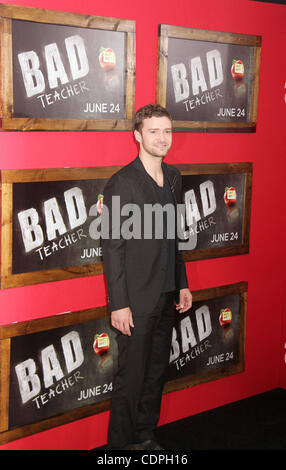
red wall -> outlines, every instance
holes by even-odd
[[[245,372],[164,396],[160,423],[163,424],[281,386],[286,388],[285,346],[286,341],[285,266],[286,256],[284,202],[285,142],[285,117],[286,109],[284,84],[286,80],[285,51],[286,35],[285,31],[286,7],[246,0],[181,0],[177,2],[114,0],[108,2],[67,0],[6,0],[7,3],[86,14],[124,18],[137,20],[136,107],[155,101],[157,36],[158,24],[169,24],[206,29],[258,35],[262,35],[262,48],[257,130],[256,134],[215,134],[191,133],[175,134],[173,147],[166,161],[171,163],[224,162],[254,161],[250,254],[247,255],[188,263],[187,270],[192,290],[245,281],[249,282],[248,306],[246,329],[246,364]],[[0,136],[1,147],[0,164],[2,169],[120,165],[127,163],[136,156],[137,149],[131,133],[71,132],[2,132]],[[4,324],[104,305],[107,301],[103,276],[94,277],[4,290],[0,292],[0,323]],[[109,412],[107,412],[4,445],[0,449],[89,449],[105,444]]]

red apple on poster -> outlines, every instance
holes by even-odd
[[[226,187],[225,189],[224,198],[225,204],[228,206],[233,206],[236,202],[236,191],[234,187]]]
[[[98,195],[97,206],[97,211],[99,215],[102,215],[103,200],[104,196],[101,194]]]
[[[97,355],[100,355],[108,351],[110,346],[110,342],[109,337],[106,333],[101,333],[103,334],[96,334],[94,337],[93,349]]]
[[[116,64],[116,57],[114,52],[113,49],[109,48],[103,48],[103,46],[100,50],[99,58],[99,62],[102,69],[106,72],[114,69]]]
[[[220,310],[219,322],[222,327],[229,326],[232,320],[232,314],[230,309],[229,308],[225,308]]]
[[[232,63],[231,71],[233,79],[235,80],[239,80],[243,78],[244,74],[244,65],[242,61],[240,60],[233,60]]]

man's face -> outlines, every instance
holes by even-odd
[[[135,130],[135,136],[136,140],[140,143],[140,151],[148,154],[148,155],[161,158],[167,155],[172,143],[172,124],[169,118],[165,117],[156,117],[154,116],[150,118],[144,119],[142,128],[140,132]]]

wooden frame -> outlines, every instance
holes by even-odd
[[[131,130],[135,99],[135,71],[136,25],[135,21],[76,14],[71,13],[0,4],[1,59],[2,103],[2,129],[8,130]],[[40,69],[37,73],[45,83],[45,88],[40,92],[34,91],[33,97],[27,97],[22,80],[22,68],[13,57],[13,46],[14,42],[13,25],[28,28],[40,28],[48,32],[48,28],[58,28],[61,39],[65,28],[75,37],[80,31],[89,38],[82,39],[86,66],[85,82],[75,79],[76,74],[71,74],[71,59],[65,57],[66,65],[60,55],[67,55],[67,51],[61,48],[61,52],[52,51],[51,62],[56,56],[59,66],[66,68],[65,80],[57,78],[57,83],[49,87],[50,81]],[[115,70],[111,70],[99,65],[99,55],[94,55],[94,47],[95,35],[103,35],[111,41],[118,42],[113,35],[119,34],[123,45],[114,45],[125,49],[120,51],[120,61],[117,60]],[[111,101],[112,94],[117,86],[118,102]],[[88,55],[88,41],[90,41],[93,51]],[[51,44],[55,41],[54,32],[50,32]],[[28,34],[19,34],[22,41]],[[97,103],[101,96],[106,103]],[[79,52],[74,45],[73,56]],[[42,54],[41,50],[37,51],[37,45],[35,54]],[[102,81],[102,91],[97,92]],[[87,106],[88,115],[83,111]],[[39,38],[43,37],[40,29]],[[65,87],[61,84],[65,82]]]
[[[169,109],[174,121],[174,129],[178,131],[213,132],[252,132],[256,131],[258,88],[261,46],[261,37],[257,36],[205,30],[160,24],[158,46],[158,64],[156,98],[157,102]],[[220,48],[229,48],[234,47],[240,48],[232,53],[244,50],[250,68],[242,70],[243,78],[232,78],[231,71],[231,64],[226,61],[230,59],[220,57],[221,76],[220,87],[216,84],[218,76],[218,71],[212,63],[214,56],[210,60],[212,71],[212,84],[207,74],[208,67],[205,55],[212,49],[221,57]],[[191,73],[198,74],[198,89],[194,90],[193,85],[194,77],[190,78]],[[196,60],[193,66],[188,63]],[[175,94],[175,82],[178,90]],[[240,57],[231,57],[235,60]],[[179,57],[173,57],[176,53]],[[191,51],[195,47],[195,52]],[[190,71],[192,66],[194,71]],[[221,113],[221,117],[216,116]],[[245,103],[240,105],[236,103]]]
[[[110,398],[78,408],[72,409],[58,415],[27,424],[13,427],[9,426],[10,392],[10,383],[12,379],[12,354],[11,350],[14,339],[28,336],[30,345],[34,334],[40,334],[54,330],[76,325],[83,325],[87,322],[100,321],[105,319],[109,315],[106,306],[49,317],[4,326],[0,326],[0,393],[1,397],[0,406],[0,445],[11,441],[83,418],[110,409]],[[226,363],[214,370],[208,371],[204,370],[200,373],[187,374],[167,381],[163,393],[168,393],[205,382],[217,379],[244,371],[245,328],[247,299],[247,282],[240,283],[208,289],[198,290],[193,293],[194,309],[197,303],[204,303],[222,298],[230,299],[230,296],[239,296],[237,317],[234,335],[238,344],[238,359],[234,364]],[[24,360],[27,356],[28,351],[21,351]],[[218,322],[216,314],[213,321]]]
[[[99,262],[82,265],[71,266],[67,265],[58,267],[41,270],[34,269],[29,272],[23,272],[13,273],[13,262],[14,258],[13,253],[13,214],[16,209],[13,205],[13,192],[16,184],[20,188],[27,184],[32,184],[42,183],[46,184],[53,183],[60,185],[70,181],[73,187],[75,182],[84,183],[91,180],[94,185],[96,181],[101,184],[120,168],[118,167],[96,167],[94,168],[78,168],[56,169],[20,170],[1,170],[1,223],[2,227],[1,236],[1,288],[8,288],[66,279],[73,279],[79,277],[91,276],[103,273],[103,263]],[[34,203],[39,203],[39,197],[36,195]],[[96,203],[93,198],[89,204]],[[91,206],[86,208],[88,212]]]
[[[198,184],[196,180],[200,181],[205,180],[213,180],[216,202],[216,210],[210,216],[221,216],[215,225],[207,224],[208,218],[203,216],[203,210],[201,215],[202,217],[201,222],[205,223],[206,230],[199,233],[198,238],[203,234],[209,233],[212,234],[229,233],[229,241],[218,243],[202,242],[200,246],[190,249],[182,247],[184,261],[192,261],[211,258],[221,257],[245,254],[249,252],[251,209],[252,181],[252,176],[253,166],[250,161],[245,163],[216,163],[185,165],[176,165],[182,175],[183,181],[183,203],[184,199],[185,188],[189,189],[194,188],[198,191]],[[238,195],[237,196],[239,214],[239,220],[241,224],[238,230],[236,229],[237,225],[226,220],[230,212],[237,209],[236,204],[232,205],[228,208],[223,201],[223,196],[224,190],[219,192],[218,184],[222,190],[221,184],[224,182],[226,187],[232,181],[232,177],[236,178],[240,178],[240,174],[242,179],[241,184],[242,193],[238,202]],[[192,183],[185,183],[184,179],[192,176]],[[200,197],[197,191],[196,197],[198,201]],[[226,211],[224,219],[222,216],[224,209]],[[222,183],[219,180],[221,174]],[[239,233],[239,237],[235,236]]]

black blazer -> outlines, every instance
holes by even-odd
[[[103,258],[104,262],[108,293],[109,309],[111,311],[130,306],[133,315],[140,316],[152,311],[158,301],[164,283],[167,263],[167,241],[163,239],[155,239],[154,233],[151,240],[144,238],[144,222],[143,218],[144,210],[144,204],[155,204],[159,202],[154,186],[139,157],[121,169],[109,179],[104,191],[104,204],[109,210],[109,233],[108,238],[102,238]],[[127,240],[119,236],[121,225],[133,215],[132,209],[128,215],[121,215],[121,208],[126,204],[135,204],[141,209],[141,239],[131,238]],[[175,167],[163,163],[164,169],[167,175],[176,204],[181,202],[181,175]],[[176,289],[187,288],[188,286],[184,263],[177,248],[176,253]],[[118,212],[118,205],[112,206],[112,196],[120,196],[120,214],[113,212]],[[119,235],[117,239],[112,238],[112,230]]]

